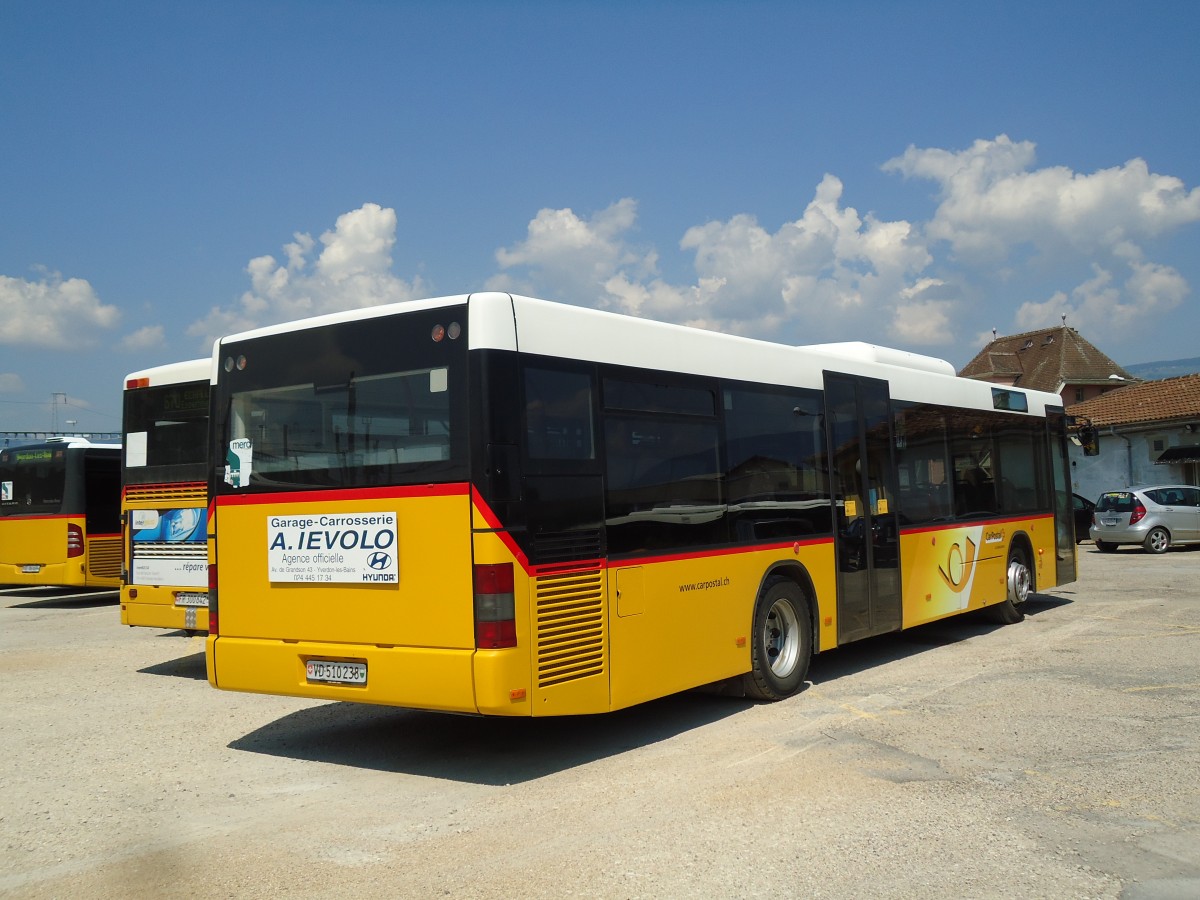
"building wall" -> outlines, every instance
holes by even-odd
[[[1168,447],[1195,443],[1193,435],[1169,430],[1111,434],[1100,428],[1099,455],[1095,457],[1085,457],[1080,447],[1071,445],[1069,454],[1073,491],[1094,501],[1102,492],[1142,484],[1163,483],[1200,484],[1199,467],[1194,463],[1157,465],[1154,461],[1161,451],[1153,447],[1154,440],[1163,440]]]

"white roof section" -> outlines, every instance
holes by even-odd
[[[831,343],[797,347],[500,292],[489,292],[442,297],[338,312],[231,335],[217,341],[213,363],[218,359],[221,344],[300,330],[468,303],[467,337],[472,349],[497,349],[594,362],[796,387],[822,389],[825,370],[888,380],[893,399],[993,410],[992,383],[956,377],[953,366],[943,360],[861,342]],[[1062,407],[1058,394],[1008,388],[1027,397],[1030,414],[1044,415],[1047,406]]]
[[[82,436],[58,436],[49,438],[43,441],[14,446],[6,449],[20,449],[24,447],[40,447],[60,445],[65,445],[68,449],[89,448],[121,450],[121,443],[94,443]]]
[[[124,387],[130,380],[148,378],[150,387],[210,380],[213,365],[211,357],[197,359],[151,367],[128,374],[123,383]]]

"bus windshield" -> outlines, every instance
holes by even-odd
[[[231,359],[242,359],[242,368],[233,363],[219,373],[216,428],[217,491],[320,487],[354,487],[464,480],[467,476],[465,377],[465,348],[433,347],[425,322],[414,323],[411,348],[402,346],[407,340],[383,342],[360,322],[336,326],[315,334],[302,332],[262,337],[232,348]]]
[[[62,507],[66,477],[66,448],[35,447],[24,449],[17,448],[0,451],[0,516],[58,513]]]

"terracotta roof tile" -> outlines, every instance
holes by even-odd
[[[1200,418],[1200,373],[1161,380],[1135,384],[1113,390],[1093,399],[1069,406],[1066,412],[1076,416],[1086,416],[1096,426],[1160,422],[1174,420]]]

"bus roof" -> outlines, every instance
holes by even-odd
[[[974,408],[999,408],[994,389],[1027,397],[1029,414],[1045,415],[1047,407],[1062,407],[1061,398],[1056,394],[997,385],[957,376],[951,364],[944,360],[861,342],[847,342],[794,346],[556,302],[497,292],[484,292],[418,300],[338,312],[226,336],[215,342],[215,356],[223,344],[344,323],[445,307],[468,305],[468,338],[472,349],[496,349],[716,377],[794,386],[821,387],[825,370],[888,380],[893,399],[931,402]]]
[[[125,388],[135,387],[149,387],[210,380],[213,366],[211,357],[197,359],[161,365],[140,370],[128,374],[123,383]],[[130,383],[146,379],[146,383],[133,385]]]
[[[3,447],[4,450],[17,450],[33,448],[43,448],[64,446],[68,449],[86,448],[108,450],[121,450],[121,443],[94,443],[85,436],[64,435],[46,438],[42,440],[32,441]]]

